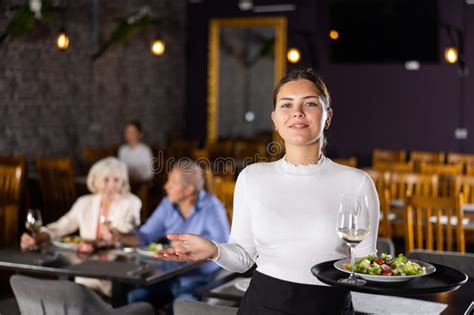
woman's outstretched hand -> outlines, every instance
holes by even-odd
[[[218,253],[217,246],[210,241],[200,236],[193,234],[171,234],[166,236],[171,242],[171,247],[166,248],[156,253],[153,257],[165,260],[180,261],[199,261],[214,258],[216,257]]]

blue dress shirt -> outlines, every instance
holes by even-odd
[[[152,242],[155,242],[168,234],[175,233],[190,233],[200,235],[207,239],[212,240],[218,243],[227,243],[230,229],[225,209],[220,201],[213,195],[204,191],[200,191],[196,202],[187,219],[183,217],[178,206],[169,202],[169,198],[165,197],[154,211],[150,217],[136,232],[142,247]],[[180,276],[180,284],[185,287],[196,281],[207,281],[212,274],[219,269],[219,266],[212,262],[206,262],[196,269],[186,273]]]

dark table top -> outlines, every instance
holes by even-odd
[[[79,254],[74,251],[55,248],[54,246],[50,246],[41,251],[31,252],[23,252],[19,249],[6,249],[0,250],[0,268],[34,273],[54,275],[62,277],[72,277],[77,276],[101,279],[105,279],[127,284],[131,284],[139,286],[145,286],[166,280],[198,267],[201,263],[173,262],[167,262],[139,255],[133,252],[127,252],[119,250],[100,251],[94,254],[90,255]]]
[[[455,290],[435,294],[413,295],[400,294],[396,296],[441,303],[448,305],[446,309],[441,313],[446,315],[457,314],[463,314],[474,301],[474,279],[470,278],[468,281]],[[243,277],[239,274],[234,274],[216,281],[198,289],[196,293],[200,296],[234,301],[236,306],[239,304],[245,292],[239,290],[233,286],[225,285],[228,283],[238,277]]]

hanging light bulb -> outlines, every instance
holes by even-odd
[[[454,47],[449,47],[445,49],[444,56],[447,63],[453,64],[457,62],[458,60],[459,55],[458,50]]]
[[[56,40],[57,47],[61,50],[65,50],[69,47],[69,43],[70,41],[68,36],[64,30],[65,29],[62,29],[59,34]]]
[[[332,29],[331,31],[330,29],[329,36],[332,40],[337,40],[339,37],[339,32],[336,30]]]
[[[152,44],[151,46],[151,50],[154,55],[159,56],[163,55],[165,51],[165,46],[164,42],[160,39],[155,39]]]
[[[300,52],[299,50],[295,48],[292,48],[288,50],[287,57],[288,61],[292,63],[296,63],[300,60],[301,56]]]

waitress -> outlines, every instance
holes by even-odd
[[[277,162],[252,164],[244,169],[238,177],[234,194],[234,211],[229,243],[217,244],[198,236],[190,234],[174,234],[167,237],[173,241],[173,246],[156,254],[158,258],[173,260],[197,260],[211,259],[224,268],[235,272],[244,272],[256,264],[257,268],[237,314],[350,314],[354,312],[349,291],[326,286],[310,273],[311,267],[317,263],[347,257],[347,247],[336,233],[336,222],[339,203],[343,194],[366,195],[368,200],[370,225],[368,237],[356,248],[356,256],[375,254],[379,215],[378,197],[373,183],[369,176],[363,171],[334,163],[323,155],[322,151],[325,141],[324,130],[329,128],[333,114],[330,104],[330,97],[325,84],[311,69],[300,69],[287,74],[277,85],[273,94],[274,109],[271,115],[275,128],[284,141],[286,156]]]

